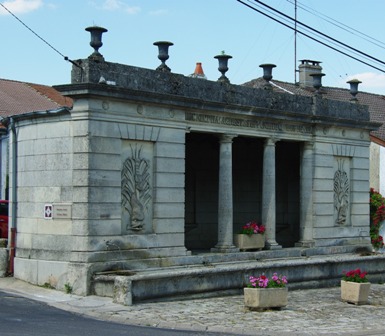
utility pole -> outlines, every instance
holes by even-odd
[[[297,65],[297,0],[295,0],[295,5],[294,3],[295,8],[294,9],[295,13],[294,28],[294,84],[298,83],[297,82],[297,69],[296,71]]]

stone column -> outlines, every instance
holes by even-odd
[[[275,146],[276,140],[271,138],[265,140],[263,159],[263,173],[262,196],[262,222],[266,227],[266,247],[269,249],[276,249],[283,248],[276,241],[276,195],[275,150]]]
[[[303,144],[301,153],[300,182],[300,241],[295,245],[301,247],[309,247],[314,246],[313,233],[313,162],[313,148],[314,144],[311,142],[307,142]]]
[[[232,140],[236,135],[223,134],[220,139],[219,175],[218,218],[218,242],[215,247],[210,250],[213,252],[235,252],[240,250],[233,245],[233,197],[232,174]]]

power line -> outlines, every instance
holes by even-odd
[[[385,64],[385,63],[380,60],[376,59],[369,55],[361,52],[360,51],[345,44],[323,33],[318,31],[307,25],[305,25],[295,19],[294,18],[295,23],[294,30],[296,33],[296,23],[298,22],[304,26],[301,28],[309,34],[315,31],[319,35],[319,38],[337,47],[348,51],[355,55],[359,56],[376,63]],[[275,12],[269,9],[272,7],[269,7],[266,11],[274,15],[277,13],[285,15],[281,19],[287,22],[291,25],[292,22],[287,19],[288,18],[292,20],[294,19],[282,13],[277,10]],[[264,8],[257,4],[253,4],[260,8]],[[251,0],[246,0],[250,3],[254,2]],[[291,0],[286,0],[289,1]]]
[[[375,69],[381,72],[385,73],[385,70],[381,69],[358,58],[344,52],[328,44],[317,39],[316,38],[297,29],[297,33],[306,36],[306,37],[323,45],[348,57]],[[287,24],[264,12],[248,4],[241,0],[236,0],[239,2],[249,8],[267,17],[292,30],[294,30],[294,28],[288,24]],[[327,35],[320,32],[318,33],[340,44],[345,46],[350,49],[352,49],[359,53],[380,63],[385,64],[384,62],[373,57],[360,51],[345,44],[335,39],[334,39]],[[313,31],[317,31],[311,27],[304,24],[298,21],[298,23],[308,28]],[[294,19],[272,8],[274,11],[279,13],[285,17],[286,16],[292,20]],[[257,0],[253,0],[259,3],[261,2]],[[261,3],[266,6],[268,5]]]
[[[71,60],[54,47],[48,42],[34,31],[21,20],[7,8],[5,7],[3,3],[0,3],[1,8],[2,7],[12,16],[18,21],[26,28],[42,41],[46,44],[57,53],[65,59],[63,60],[65,60],[73,64],[78,67],[80,67],[77,63],[72,60]]]
[[[340,44],[344,50],[351,49],[356,55],[359,54],[368,59],[381,64],[385,64],[383,61],[361,51],[335,39],[334,38],[319,31],[293,18],[258,0],[254,0],[254,1],[268,8],[267,11],[277,13],[282,16],[281,20],[282,19],[288,22],[288,18],[296,23],[298,22],[308,33],[314,32],[321,36],[319,37],[325,40],[328,39],[332,42],[328,42],[335,45]],[[259,8],[263,8],[260,5],[252,3],[256,6],[259,6]],[[341,53],[347,55],[339,50],[335,50]],[[251,0],[246,0],[249,2],[254,2]],[[363,63],[372,67],[372,66],[368,64],[363,62]],[[347,56],[352,58],[357,59],[348,55]],[[333,49],[335,49],[327,45],[325,45]],[[307,34],[306,36],[310,38]],[[374,68],[379,69],[375,67],[374,67]],[[289,2],[291,1],[287,0]]]
[[[301,4],[297,6],[307,12],[317,17],[322,19],[331,24],[351,34],[356,36],[361,35],[361,38],[383,49],[385,49],[385,43],[374,38],[362,32],[332,18],[322,13],[315,10],[310,7],[300,3]],[[288,2],[292,4],[294,4],[294,0],[285,0]]]
[[[351,46],[332,37],[326,34],[322,33],[322,32],[311,27],[299,21],[297,21],[297,23],[306,28],[326,38],[358,53],[364,56],[384,65],[385,65],[385,62],[381,61],[381,60],[361,51]],[[258,0],[254,0],[254,2],[256,2],[266,7],[275,12],[288,19],[292,21],[296,21],[293,18],[280,11],[279,11],[272,7]]]

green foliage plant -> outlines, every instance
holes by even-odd
[[[385,219],[385,198],[377,191],[372,188],[370,190],[370,234],[372,246],[376,250],[384,246],[383,238],[380,234],[380,230],[382,223]]]
[[[64,288],[66,293],[69,294],[71,294],[73,290],[72,286],[68,283],[66,283],[65,285],[64,283]]]

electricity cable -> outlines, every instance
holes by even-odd
[[[362,32],[347,25],[332,18],[307,6],[302,3],[297,4],[297,6],[303,10],[329,23],[353,35],[360,37],[361,34],[361,38],[372,44],[377,46],[383,49],[385,49],[385,43],[370,36]],[[294,4],[293,0],[285,0],[288,2],[292,4]]]
[[[326,35],[324,36],[320,35],[319,38],[330,43],[331,44],[348,51],[349,47],[350,46],[338,45],[342,43],[341,42],[337,41],[332,41],[334,40]],[[375,62],[378,63],[383,63],[382,61],[378,60],[373,60],[370,55],[362,55],[362,51],[360,56],[359,50],[355,51],[354,49],[353,51],[349,51],[356,55]],[[255,4],[254,5],[253,0],[245,0],[252,4],[253,2],[253,5],[264,10],[264,11],[269,13],[275,16],[278,13],[271,11],[273,10],[263,8],[261,5]],[[305,26],[301,28],[308,33],[310,34],[313,32],[311,27],[305,25]],[[286,18],[288,17],[292,20],[293,20],[291,17],[287,16],[287,17],[282,17],[280,19],[290,24],[292,23]],[[294,23],[298,22],[295,18]],[[296,32],[296,26],[293,31]]]
[[[342,45],[338,45],[338,43],[333,41],[334,40],[329,41],[327,38],[327,37],[321,35],[319,38],[330,43],[331,44],[339,47],[345,50],[348,50],[348,48]],[[359,52],[353,51],[349,51],[358,56],[359,56],[363,57],[369,60],[370,58],[364,55],[360,55]],[[302,27],[303,30],[310,34],[312,33],[312,30],[307,28],[308,27]],[[263,9],[267,12],[272,14],[273,15],[277,14],[275,13],[269,9]],[[288,23],[292,23],[286,18],[284,17],[280,19]],[[253,4],[256,6],[260,8],[263,8],[259,5],[257,4]],[[250,3],[254,2],[251,0],[250,0],[246,0]],[[296,27],[294,27],[294,32],[296,32]],[[294,21],[297,22],[297,20]],[[379,63],[376,61],[375,61],[375,62]]]
[[[377,62],[382,64],[385,65],[385,62],[368,54],[363,52],[340,41],[326,34],[322,33],[322,32],[307,25],[299,21],[297,21],[298,24],[309,29],[314,32],[331,40],[343,46],[369,58],[376,61]],[[253,1],[266,7],[284,17],[292,21],[295,21],[295,19],[276,9],[266,4],[259,0],[253,0]]]
[[[63,60],[65,60],[73,64],[78,67],[81,67],[77,63],[70,59],[59,51],[43,38],[34,31],[21,20],[14,14],[2,3],[0,3],[0,6],[4,8],[6,11],[18,21],[26,28],[42,41],[46,44],[57,53],[65,59]]]
[[[348,57],[353,59],[359,62],[375,69],[381,72],[385,73],[385,70],[384,70],[366,62],[358,58],[348,54],[334,47],[330,46],[330,45],[315,38],[297,29],[297,33],[298,33],[305,36],[310,39],[323,45]],[[261,14],[271,19],[292,30],[294,30],[294,28],[287,24],[267,14],[248,4],[241,0],[236,0],[239,2],[249,8],[260,13]],[[384,63],[385,64],[384,62],[380,61],[380,63]]]

